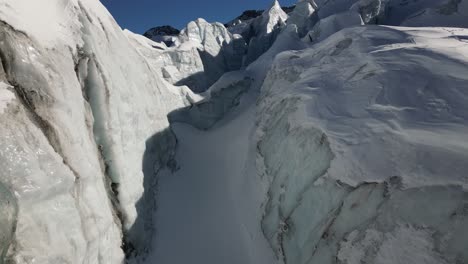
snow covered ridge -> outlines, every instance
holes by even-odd
[[[259,152],[262,158],[258,162],[266,178],[271,182],[268,201],[262,225],[266,236],[284,263],[359,263],[363,260],[373,263],[464,263],[468,261],[466,249],[468,225],[468,178],[466,172],[468,168],[468,108],[466,103],[468,99],[468,45],[464,39],[468,34],[468,29],[446,28],[397,28],[369,26],[346,29],[303,51],[284,52],[277,56],[263,86],[259,106]]]

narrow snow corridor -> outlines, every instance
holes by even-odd
[[[155,248],[147,263],[172,264],[201,264],[212,263],[235,264],[270,264],[275,263],[273,253],[260,229],[261,215],[260,210],[266,188],[261,183],[255,171],[255,144],[251,144],[255,129],[255,95],[249,94],[244,96],[240,105],[209,131],[201,131],[185,124],[175,123],[173,127],[178,139],[178,147],[176,157],[180,169],[174,174],[161,177],[159,186],[158,207],[156,214]]]

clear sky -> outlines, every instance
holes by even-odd
[[[188,22],[200,17],[204,18],[210,22],[218,21],[223,23],[235,18],[245,10],[250,9],[264,9],[271,5],[274,0],[100,0],[109,10],[122,28],[128,29],[136,33],[143,33],[148,29],[155,26],[166,25],[171,25],[180,29],[184,27]],[[279,0],[282,6],[289,6],[295,4],[298,0]]]

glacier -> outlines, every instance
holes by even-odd
[[[0,213],[0,263],[110,263],[256,263],[302,264],[325,263],[468,263],[468,103],[468,0],[299,0],[294,8],[285,9],[275,0],[265,11],[251,12],[226,24],[197,19],[181,30],[163,38],[145,37],[121,28],[98,0],[0,0]]]
[[[143,232],[133,237],[137,215],[137,205],[144,192],[144,177],[141,158],[146,150],[145,140],[169,127],[165,112],[189,104],[186,94],[191,91],[173,87],[158,76],[156,70],[151,68],[147,59],[133,47],[111,16],[98,1],[49,1],[45,13],[35,13],[44,8],[44,2],[14,1],[1,2],[1,40],[2,82],[14,88],[6,88],[16,96],[2,112],[1,143],[2,184],[15,196],[17,210],[15,233],[6,257],[15,263],[118,263],[123,261],[122,239],[123,233],[135,247],[144,246],[147,242]],[[153,157],[155,166],[165,167],[164,160],[159,152]],[[168,141],[161,148],[170,148],[175,141]]]

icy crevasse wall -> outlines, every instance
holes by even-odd
[[[368,26],[342,30],[319,43],[301,51],[284,52],[277,56],[262,88],[257,119],[259,125],[258,138],[258,168],[263,178],[271,182],[262,225],[265,235],[281,260],[285,263],[431,263],[463,263],[468,261],[466,252],[468,224],[468,179],[466,175],[468,155],[467,137],[468,123],[466,77],[468,46],[463,37],[468,33],[466,29],[388,28],[376,26]]]
[[[0,164],[2,168],[0,183],[8,192],[2,191],[2,197],[13,195],[14,199],[2,199],[1,206],[17,216],[13,220],[8,216],[0,218],[6,235],[0,239],[0,250],[5,251],[5,242],[11,242],[5,259],[13,263],[122,263],[124,256],[122,249],[122,231],[127,233],[127,248],[143,249],[148,246],[151,230],[147,230],[138,236],[131,235],[146,228],[143,216],[137,213],[137,206],[151,208],[151,204],[144,200],[144,189],[143,160],[147,141],[159,133],[168,133],[167,113],[188,103],[186,97],[190,92],[183,87],[177,89],[161,79],[144,58],[131,44],[105,8],[96,0],[67,1],[63,0],[42,1],[4,0],[0,2],[0,22],[1,93]],[[149,161],[155,169],[164,167],[160,153],[154,152]],[[175,141],[168,140],[160,147],[168,151],[175,146]],[[16,229],[14,239],[7,234]]]

